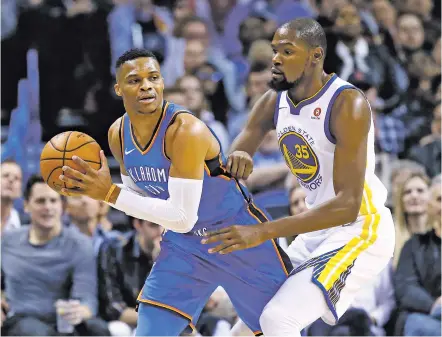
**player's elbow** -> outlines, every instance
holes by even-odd
[[[170,229],[174,231],[174,232],[181,233],[187,233],[191,231],[196,223],[198,218],[197,214],[188,214],[182,213],[179,219],[177,219],[171,227],[175,227]]]
[[[356,197],[357,196],[350,196],[348,197],[347,197],[345,202],[346,218],[345,223],[350,223],[356,221],[357,217],[358,217],[361,204],[361,199]]]

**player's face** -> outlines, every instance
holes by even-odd
[[[22,177],[22,173],[21,169],[17,164],[13,163],[6,163],[1,164],[1,197],[4,198],[13,200],[19,198],[21,195]]]
[[[25,210],[29,213],[32,224],[36,226],[41,230],[51,230],[57,226],[61,225],[62,205],[61,195],[51,189],[46,183],[37,183],[33,185],[30,195],[29,200],[25,202]]]
[[[282,91],[294,88],[301,82],[304,77],[306,68],[309,60],[309,51],[307,45],[301,40],[294,37],[293,33],[289,33],[287,29],[281,28],[276,32],[272,41],[273,56],[272,61],[272,79],[270,82],[270,87],[277,91]]]
[[[402,195],[402,198],[404,213],[409,215],[418,214],[422,214],[426,212],[428,208],[429,194],[429,188],[425,181],[418,177],[414,177],[405,183]]]
[[[163,99],[164,82],[160,71],[160,67],[158,63],[155,59],[147,57],[144,57],[125,62],[120,68],[117,75],[117,83],[114,88],[117,95],[122,97],[127,111],[134,112],[141,114],[151,114],[161,108]]]

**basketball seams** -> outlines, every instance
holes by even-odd
[[[57,160],[63,160],[63,159],[63,157],[60,157],[56,158],[45,158],[40,160],[40,161]],[[86,160],[82,159],[84,161],[88,163],[99,164],[101,165],[101,161],[99,162],[90,160]],[[64,160],[67,161],[72,160],[72,158],[65,158]]]
[[[59,193],[63,194],[60,189],[65,188],[69,188],[70,184],[58,180],[58,175],[63,174],[62,168],[67,165],[75,168],[76,166],[71,156],[76,155],[81,158],[90,165],[92,168],[97,170],[101,168],[103,161],[97,152],[101,149],[98,143],[93,138],[86,134],[76,131],[67,131],[57,135],[50,139],[42,151],[40,158],[40,167],[46,183],[53,189]],[[55,179],[51,179],[53,175]],[[87,146],[83,149],[86,144]],[[84,155],[85,159],[82,158]]]
[[[79,149],[85,145],[92,143],[96,142],[94,141],[96,140],[91,140],[89,141],[84,143],[80,145],[75,148],[68,150],[63,151],[65,152],[72,152]]]
[[[49,141],[49,144],[57,151],[61,152],[63,151],[59,149],[53,144],[52,139]]]
[[[47,180],[46,181],[46,182],[49,186],[49,181],[51,177],[51,176],[55,170],[62,168],[64,166],[58,166],[53,169],[52,170],[48,176]]]
[[[66,150],[66,149],[69,139],[73,132],[70,132],[66,139],[65,145],[64,146],[62,162],[62,168],[65,164]],[[63,182],[65,188],[67,188],[67,186],[65,182]]]

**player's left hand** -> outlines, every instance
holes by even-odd
[[[220,230],[205,233],[206,238],[202,240],[202,244],[209,244],[218,242],[222,242],[217,246],[208,250],[211,253],[227,254],[236,251],[254,247],[259,245],[265,241],[261,226],[255,225],[239,226],[235,225],[230,227],[220,229]]]
[[[78,166],[82,168],[83,173],[68,166],[63,166],[64,174],[59,177],[61,181],[72,186],[71,188],[63,188],[62,192],[70,196],[76,196],[85,195],[97,200],[104,200],[112,185],[113,184],[106,158],[103,151],[100,151],[101,167],[99,170],[92,169],[89,164],[77,156],[73,156],[72,159]]]

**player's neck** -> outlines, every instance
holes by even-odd
[[[296,87],[289,90],[288,94],[291,100],[296,104],[303,100],[307,99],[315,95],[325,84],[332,75],[326,73],[322,71],[314,74],[309,79],[306,75],[304,78]]]
[[[153,133],[158,121],[161,117],[163,108],[163,104],[160,104],[154,112],[149,114],[131,113],[127,112],[133,129],[134,135],[139,143],[142,144],[149,142],[152,137]]]

